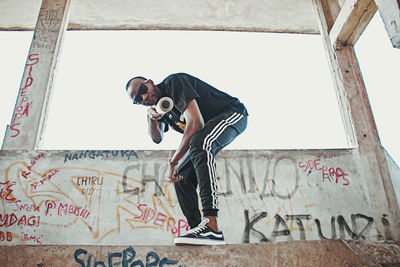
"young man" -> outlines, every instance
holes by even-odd
[[[156,85],[151,80],[138,76],[129,80],[126,86],[127,91],[134,104],[141,104],[149,107],[147,114],[149,134],[155,143],[161,143],[164,134],[170,127],[183,134],[181,143],[169,161],[170,168],[168,177],[174,184],[179,203],[191,229],[186,235],[177,237],[173,242],[177,245],[191,244],[196,245],[210,245],[225,244],[223,234],[219,230],[217,222],[218,209],[218,190],[216,176],[216,166],[214,158],[219,151],[230,143],[240,134],[244,131],[247,125],[247,111],[244,105],[237,99],[190,75],[183,73],[168,75],[160,84]],[[159,99],[166,96],[173,100],[173,109],[164,115],[158,114],[155,107]],[[198,184],[204,219],[202,219],[198,204],[197,188]]]

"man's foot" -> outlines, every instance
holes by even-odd
[[[174,241],[175,245],[224,245],[225,243],[222,231],[216,232],[211,229],[206,225],[210,220],[206,217],[198,226],[188,231],[188,233],[184,235],[177,237]]]

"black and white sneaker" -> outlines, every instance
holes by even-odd
[[[174,243],[176,245],[224,245],[225,243],[222,231],[216,232],[211,229],[206,225],[210,220],[206,217],[198,226],[188,231],[188,233],[179,237],[175,238]]]

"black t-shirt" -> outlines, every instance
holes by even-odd
[[[185,73],[179,73],[175,74],[172,74],[165,78],[158,86],[161,92],[162,97],[166,96],[171,98],[173,101],[174,108],[169,112],[165,114],[161,120],[166,124],[165,131],[168,131],[168,124],[179,132],[183,133],[186,123],[183,114],[187,105],[191,100],[196,99],[196,100],[205,123],[223,111],[230,110],[235,111],[246,116],[248,115],[246,108],[237,98],[233,97],[226,93],[219,90],[197,78]]]

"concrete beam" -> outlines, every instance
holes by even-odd
[[[332,13],[328,5],[324,4],[324,0],[313,0],[315,11],[318,17],[320,32],[326,52],[328,59],[329,65],[332,75],[333,80],[336,90],[337,99],[339,104],[341,115],[344,127],[346,133],[347,141],[349,147],[356,147],[356,139],[354,127],[349,111],[350,107],[346,97],[346,94],[342,83],[340,74],[340,70],[335,58],[334,49],[329,38],[330,26],[332,26]]]
[[[378,7],[380,14],[382,18],[387,32],[392,44],[396,48],[400,48],[400,0],[375,0],[376,4]]]
[[[43,0],[36,26],[35,32],[28,56],[16,103],[10,125],[8,126],[3,144],[3,149],[23,149],[32,150],[37,148],[44,130],[48,103],[52,88],[62,40],[68,21],[68,13],[70,0]]]
[[[352,266],[356,267],[367,266],[398,266],[400,262],[400,244],[395,242],[368,243],[364,242],[350,242],[339,240],[333,241],[316,241],[288,242],[277,244],[259,244],[212,246],[188,246],[184,247],[164,246],[137,246],[133,245],[129,246],[6,246],[0,247],[0,262],[1,266],[16,267],[24,266],[28,267],[47,266],[109,266],[206,266]]]
[[[316,34],[318,29],[313,12],[312,3],[308,0],[251,0],[243,1],[221,0],[206,1],[190,0],[166,0],[162,1],[156,0],[113,0],[112,6],[108,0],[84,1],[71,1],[70,16],[68,30],[209,30],[263,32],[309,33]],[[33,30],[40,4],[40,0],[0,0],[0,30]]]
[[[339,103],[343,117],[345,118],[345,125],[349,134],[353,133],[354,140],[359,152],[360,158],[364,171],[364,178],[368,187],[369,196],[371,201],[371,208],[374,216],[380,216],[389,217],[395,222],[391,228],[396,240],[400,238],[400,213],[399,204],[397,201],[386,157],[382,148],[366,90],[353,46],[349,45],[343,46],[341,42],[335,43],[334,49],[329,37],[324,16],[323,7],[320,0],[314,0],[316,11],[319,15],[321,32],[324,41],[336,87],[339,98]],[[382,237],[385,235],[385,220],[377,222],[377,227],[378,235]]]
[[[322,5],[326,23],[326,25],[329,33],[333,26],[336,19],[340,11],[340,6],[337,0],[321,0],[321,5]]]
[[[346,0],[343,5],[338,16],[337,17],[332,28],[329,33],[330,40],[332,44],[339,42],[345,44],[354,45],[363,32],[375,13],[377,9],[374,0]]]
[[[391,231],[395,234],[396,241],[400,238],[400,211],[390,173],[387,160],[380,142],[379,137],[369,101],[365,86],[355,53],[353,46],[344,46],[335,52],[341,73],[343,83],[350,106],[351,117],[353,118],[354,125],[360,157],[364,168],[366,182],[368,187],[371,200],[371,208],[374,214],[389,217],[395,222]],[[377,228],[380,229],[380,234],[384,237],[385,221],[378,222]]]

